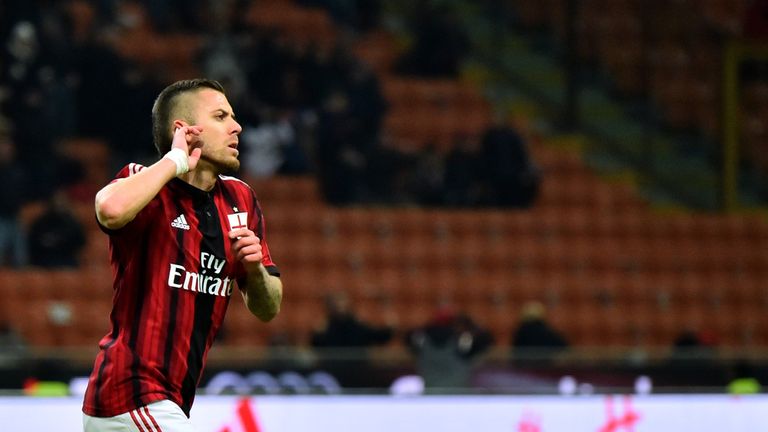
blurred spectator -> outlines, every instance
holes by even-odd
[[[398,147],[396,139],[384,129],[370,150],[367,160],[366,183],[373,201],[377,203],[400,204],[414,202],[413,194],[420,189],[415,187],[412,183],[420,181],[420,173],[413,173],[420,162],[417,155],[404,152]]]
[[[459,134],[454,137],[454,142],[446,157],[443,187],[444,191],[444,203],[449,206],[462,207],[469,207],[481,204],[484,191],[481,182],[482,168],[476,140],[466,135]]]
[[[538,168],[530,158],[528,152],[525,141],[509,123],[505,115],[497,114],[494,119],[494,124],[487,130],[482,139],[482,167],[490,189],[490,200],[489,204],[504,207],[527,207],[531,205],[537,196],[540,182],[540,173]]]
[[[124,132],[124,121],[132,115],[136,96],[127,92],[126,79],[129,63],[118,55],[111,46],[106,32],[91,30],[82,40],[78,40],[71,55],[73,64],[77,75],[76,102],[73,107],[77,117],[78,135],[90,137],[105,137],[114,149],[127,150],[138,147],[136,142],[143,143],[147,136],[152,136],[150,123],[134,125],[131,135]]]
[[[283,98],[281,91],[283,87],[283,78],[291,60],[290,52],[287,48],[285,43],[276,32],[272,31],[254,32],[255,38],[246,48],[245,57],[252,59],[247,65],[248,81],[257,98],[266,104],[273,106],[281,106]]]
[[[326,320],[321,329],[314,332],[311,339],[312,346],[318,348],[361,348],[386,343],[392,338],[394,331],[392,326],[378,326],[365,323],[358,318],[353,310],[349,297],[344,292],[337,292],[327,295],[326,300]]]
[[[218,80],[232,95],[233,101],[244,101],[248,97],[250,90],[245,67],[241,61],[242,57],[239,45],[234,36],[228,33],[222,33],[210,36],[200,54],[204,76]]]
[[[211,28],[205,39],[204,45],[199,54],[202,72],[204,76],[219,81],[225,88],[230,99],[238,106],[249,98],[250,91],[246,67],[247,57],[242,53],[246,39],[238,34],[237,21],[241,15],[237,9],[237,1],[209,2]]]
[[[381,10],[381,0],[298,0],[299,4],[310,7],[320,7],[326,9],[336,24],[340,25],[345,29],[363,33],[378,26]]]
[[[31,265],[50,268],[69,267],[77,267],[79,263],[79,257],[86,243],[86,237],[84,228],[77,217],[72,213],[66,193],[64,189],[59,189],[52,195],[44,212],[33,221],[28,230],[30,261]]]
[[[32,181],[25,170],[18,162],[16,158],[16,145],[11,136],[10,124],[3,122],[0,126],[0,185],[3,185],[0,189],[0,265],[9,265],[15,267],[21,267],[27,263],[27,245],[20,219],[20,211],[30,193],[29,185]]]
[[[349,77],[345,85],[350,102],[350,109],[359,125],[360,139],[370,142],[375,141],[380,134],[383,117],[387,110],[387,103],[381,91],[379,80],[367,64],[360,61],[349,61],[348,66]]]
[[[674,340],[670,357],[670,364],[676,366],[680,366],[688,368],[692,366],[699,367],[704,367],[713,364],[716,360],[715,353],[718,342],[717,337],[713,332],[706,330],[683,329]]]
[[[511,345],[514,351],[513,355],[516,361],[524,361],[529,360],[535,362],[551,359],[555,355],[567,348],[569,344],[563,335],[549,324],[546,319],[546,307],[538,301],[531,301],[524,304],[521,310],[519,323],[512,335]]]
[[[211,12],[209,4],[214,3],[232,3],[232,1],[211,2],[207,0],[168,0],[164,1],[144,0],[140,0],[141,5],[149,15],[154,27],[161,32],[171,32],[175,31],[198,32],[204,29],[208,18]],[[117,3],[117,1],[112,0],[111,3]],[[239,0],[241,4],[244,1]]]
[[[141,119],[146,118],[146,107],[152,105],[156,96],[161,91],[161,86],[155,76],[134,65],[128,64],[123,71],[122,80],[115,90],[120,93],[119,97],[121,102],[119,110],[121,118]],[[152,141],[151,124],[148,120],[135,124],[131,134],[123,133],[118,129],[92,135],[105,138],[110,146],[112,164],[110,171],[116,172],[127,160],[150,164],[156,157],[154,146],[150,145]]]
[[[453,391],[469,387],[473,360],[491,346],[493,341],[490,332],[477,326],[469,316],[462,314],[457,314],[446,307],[438,310],[434,317],[425,326],[410,331],[406,334],[405,341],[406,345],[416,357],[417,365],[417,370],[423,379],[426,391]]]
[[[310,173],[314,171],[314,167],[311,155],[316,146],[316,136],[315,132],[317,120],[315,113],[311,111],[305,111],[303,112],[286,112],[280,115],[285,116],[284,121],[289,124],[293,132],[293,137],[282,149],[283,162],[278,172],[282,175],[302,175]]]
[[[0,365],[19,360],[26,352],[27,346],[26,342],[21,334],[6,320],[0,320]]]
[[[428,142],[416,157],[415,166],[411,171],[412,176],[409,187],[412,190],[416,200],[420,203],[426,205],[442,205],[445,200],[445,194],[444,183],[446,180],[446,162],[444,156],[439,150],[434,142]]]
[[[27,20],[30,18],[27,14],[35,9],[35,6],[30,2],[26,0],[5,0],[0,3],[0,40],[7,40],[13,24],[23,20]]]
[[[333,87],[337,87],[336,82],[340,77],[335,76],[331,66],[334,59],[332,56],[335,51],[330,47],[311,42],[305,47],[302,56],[298,59],[298,67],[302,72],[300,87],[302,95],[302,109],[314,107],[319,107]]]
[[[462,63],[470,48],[470,41],[465,29],[458,21],[457,12],[453,10],[448,3],[428,0],[420,0],[416,2],[408,21],[409,30],[413,40],[410,48],[397,62],[396,69],[398,73],[406,75],[414,75],[428,77],[454,77],[458,75]]]
[[[13,26],[0,54],[0,82],[7,86],[7,96],[3,102],[3,111],[15,126],[14,138],[18,144],[18,156],[20,161],[35,168],[37,183],[48,184],[52,161],[49,155],[52,142],[63,135],[72,132],[75,126],[75,119],[71,108],[74,102],[71,83],[65,75],[68,69],[67,60],[62,52],[67,50],[68,45],[48,39],[62,36],[61,32],[53,31],[58,27],[52,24],[44,27],[42,33],[34,22],[20,21]],[[52,13],[47,22],[55,23],[58,16]]]
[[[242,166],[244,173],[250,177],[258,178],[272,176],[279,172],[290,156],[290,162],[298,166],[303,162],[299,159],[304,159],[302,150],[298,146],[294,129],[288,116],[282,115],[267,106],[260,111],[260,118],[258,126],[244,125],[240,138],[243,153]],[[303,160],[305,169],[309,169],[305,160]]]
[[[329,95],[320,114],[318,132],[316,156],[319,179],[326,200],[333,204],[343,205],[367,200],[368,190],[366,183],[368,160],[368,150],[363,142],[357,140],[357,132],[350,108],[348,95],[341,91],[337,91]]]
[[[356,14],[354,18],[353,25],[354,29],[360,32],[366,32],[374,29],[378,27],[380,22],[382,9],[382,0],[355,0],[356,10]]]
[[[98,191],[98,185],[93,183],[91,178],[89,178],[83,161],[74,158],[70,156],[63,151],[58,151],[54,154],[57,164],[55,171],[57,180],[57,184],[53,188],[53,190],[62,189],[71,203],[86,204],[92,205],[95,196]],[[46,197],[50,196],[51,191],[46,191]]]

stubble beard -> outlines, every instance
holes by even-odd
[[[239,170],[240,166],[240,162],[238,158],[215,159],[204,155],[201,157],[201,161],[204,161],[213,167],[220,174],[228,175],[232,174],[236,174]]]

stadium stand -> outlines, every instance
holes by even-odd
[[[433,308],[448,302],[468,311],[479,324],[492,330],[498,345],[507,343],[521,304],[532,299],[546,303],[552,323],[576,346],[669,347],[684,328],[714,331],[723,347],[768,347],[765,281],[768,274],[768,222],[763,216],[748,214],[722,215],[656,210],[627,184],[605,181],[583,163],[579,154],[563,148],[556,139],[531,136],[530,151],[543,172],[541,194],[532,209],[482,209],[460,210],[380,207],[332,207],[323,201],[314,176],[248,178],[266,209],[268,240],[285,280],[284,312],[270,325],[257,325],[237,300],[229,311],[222,343],[229,346],[262,346],[285,343],[303,345],[322,312],[322,297],[338,287],[350,290],[364,317],[375,322],[393,311],[404,328],[424,324]],[[41,346],[93,346],[106,331],[111,289],[105,237],[96,227],[89,202],[75,209],[90,234],[81,269],[69,271],[0,270],[1,311],[31,344]],[[458,79],[403,78],[390,72],[399,48],[394,38],[380,29],[363,35],[354,44],[353,50],[376,70],[390,106],[384,128],[406,152],[432,140],[446,150],[457,133],[479,136],[490,123],[491,107],[476,87]],[[666,34],[659,29],[661,41],[654,65],[664,80],[651,84],[670,124],[701,127],[713,134],[717,124],[711,76],[690,76],[711,58],[693,59],[678,46],[664,43]],[[596,50],[613,74],[623,92],[639,91],[638,52],[630,42],[637,40],[637,22],[626,22],[630,1],[589,1],[596,13],[585,16],[584,40],[619,40],[628,42]],[[158,35],[143,19],[117,44],[121,54],[145,65],[165,64],[171,77],[188,76],[194,69],[193,54],[199,45],[197,38],[178,34]],[[246,17],[253,25],[274,27],[299,43],[333,44],[338,34],[324,11],[300,7],[289,1],[254,2]],[[108,177],[104,144],[76,139],[65,144],[65,152],[84,162],[88,182],[101,185]],[[709,1],[706,9],[709,18],[728,28],[738,14],[720,15],[728,1]],[[530,9],[519,11],[531,23],[557,19],[544,13],[548,3],[521,2]],[[757,90],[754,103],[765,111],[766,92]],[[37,209],[33,203],[24,212],[27,221]]]

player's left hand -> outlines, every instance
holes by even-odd
[[[263,257],[262,247],[260,243],[260,238],[256,236],[254,232],[246,228],[239,228],[233,230],[228,233],[228,236],[232,242],[231,246],[235,254],[237,259],[246,265],[256,265],[261,264]]]

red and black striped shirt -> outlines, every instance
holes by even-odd
[[[227,232],[244,224],[260,238],[264,256],[262,261],[270,274],[279,275],[279,271],[272,261],[265,237],[265,223],[255,193],[247,184],[233,177],[220,176],[214,188],[206,193],[176,178],[166,184],[158,194],[130,223],[118,230],[103,229],[109,236],[110,261],[113,273],[113,308],[110,316],[111,330],[99,343],[100,347],[84,398],[83,411],[90,416],[109,417],[121,414],[165,398],[177,403],[188,416],[204,366],[207,353],[221,325],[233,291],[234,281],[244,287],[246,272],[231,250]],[[115,179],[129,176],[143,169],[142,165],[130,164],[119,172]]]

